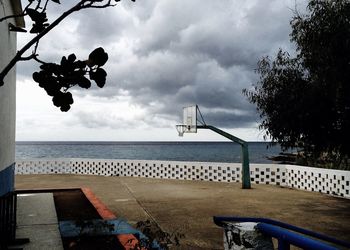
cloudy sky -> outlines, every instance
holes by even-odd
[[[182,123],[182,107],[194,104],[198,104],[207,124],[211,124],[249,141],[262,140],[263,132],[258,130],[259,117],[253,105],[249,104],[242,94],[242,89],[251,87],[259,78],[254,71],[259,59],[267,55],[274,56],[279,48],[292,52],[295,50],[289,40],[290,27],[289,23],[296,5],[300,11],[305,10],[305,0],[139,0],[134,3],[128,0],[122,0],[117,6],[106,9],[83,10],[70,16],[41,41],[38,53],[44,61],[59,62],[62,56],[75,53],[78,59],[86,59],[93,49],[101,46],[109,53],[109,60],[104,67],[108,73],[107,82],[104,88],[93,87],[87,90],[78,88],[73,89],[74,103],[69,113],[62,112],[52,104],[51,98],[31,78],[32,73],[38,69],[39,65],[33,62],[20,62],[17,67],[18,78],[17,91],[17,140],[86,140],[121,141],[220,140],[224,139],[209,131],[201,131],[197,134],[186,134],[182,139],[177,136],[175,125]],[[50,22],[75,1],[61,0],[61,5],[52,4],[48,16]],[[32,36],[18,34],[18,47],[22,46]],[[31,25],[27,19],[27,26]]]

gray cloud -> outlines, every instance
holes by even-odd
[[[276,47],[281,47],[288,46],[289,20],[292,13],[285,3],[281,1],[250,1],[251,5],[241,1],[235,1],[225,0],[223,1],[189,1],[191,3],[179,4],[179,1],[170,1],[162,2],[154,12],[152,17],[139,26],[140,30],[140,38],[142,41],[136,51],[137,53],[146,54],[154,51],[163,50],[168,50],[187,55],[198,54],[206,55],[216,60],[223,66],[228,67],[235,65],[245,65],[251,67],[256,66],[256,60]]]
[[[133,103],[146,109],[147,113],[142,119],[143,124],[156,124],[161,127],[181,119],[182,107],[191,104],[197,104],[202,108],[206,120],[214,125],[230,128],[253,127],[259,119],[254,107],[248,103],[242,93],[242,88],[248,88],[257,81],[257,76],[254,72],[258,60],[265,55],[273,55],[280,47],[293,52],[293,47],[289,41],[290,26],[289,22],[293,14],[291,10],[294,6],[294,0],[279,0],[241,1],[224,0],[220,1],[204,0],[181,1],[177,0],[149,0],[136,2],[124,1],[118,6],[105,10],[92,10],[81,12],[70,19],[76,23],[76,29],[68,34],[61,34],[62,49],[57,49],[65,54],[71,50],[70,45],[83,55],[98,45],[102,45],[108,52],[110,59],[105,67],[108,73],[108,81],[104,89],[93,88],[88,91],[74,91],[78,96],[83,97],[87,94],[110,99],[123,95],[128,96]],[[89,127],[115,127],[113,117],[92,115],[88,113],[81,112],[76,115],[76,121]],[[43,46],[42,51],[48,53],[48,57],[54,56],[50,46],[55,44],[56,35]],[[139,122],[121,121],[129,127],[138,126]],[[28,74],[31,68],[19,68],[20,74]],[[300,1],[301,6],[305,6],[305,1]]]
[[[204,119],[205,119],[206,124],[211,125],[217,126],[225,128],[239,128],[248,127],[248,128],[256,126],[257,118],[256,120],[256,115],[254,111],[246,110],[247,111],[237,110],[215,110],[205,109],[201,111],[205,117]]]
[[[86,111],[78,111],[80,112],[75,112],[75,116],[73,120],[72,120],[66,123],[69,125],[76,124],[81,124],[85,127],[90,128],[113,128],[111,129],[120,128],[127,128],[139,126],[140,123],[136,121],[124,119],[123,117],[117,117],[117,118],[113,115],[111,114],[97,113]]]

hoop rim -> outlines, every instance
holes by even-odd
[[[181,124],[177,125],[176,124],[176,128],[178,132],[178,135],[182,137],[186,130],[187,125]]]

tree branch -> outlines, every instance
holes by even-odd
[[[21,60],[22,55],[33,45],[36,43],[45,35],[56,26],[65,18],[72,13],[81,9],[82,9],[82,5],[84,2],[84,0],[81,0],[80,2],[67,11],[65,12],[46,28],[43,31],[37,35],[30,41],[20,50],[19,50],[9,63],[5,67],[0,74],[0,85],[1,87],[4,83],[4,78],[17,62]]]
[[[48,4],[49,0],[46,0],[46,2],[42,11],[43,12],[45,12]]]
[[[0,22],[1,22],[8,19],[13,18],[22,17],[26,15],[26,13],[25,15],[23,11],[21,14],[13,15],[6,16],[2,18],[0,18]]]
[[[27,61],[33,59],[35,59],[35,56],[37,55],[33,54],[32,55],[25,57],[20,57],[19,61]]]
[[[107,3],[106,3],[102,5],[94,5],[95,3],[95,1],[86,1],[84,2],[89,2],[87,3],[84,5],[83,5],[82,9],[89,8],[103,8],[116,6],[118,4],[111,4],[111,0],[108,0]]]
[[[33,55],[33,59],[39,63],[44,64],[45,64],[47,63],[41,60],[37,57],[39,55],[35,54]]]
[[[38,43],[40,39],[44,36],[55,27],[63,20],[68,16],[74,12],[82,9],[91,8],[104,8],[112,6],[116,6],[113,4],[111,4],[111,0],[108,0],[107,3],[100,5],[92,5],[96,2],[94,1],[80,0],[77,4],[65,12],[46,28],[43,31],[38,34],[24,46],[16,54],[6,66],[0,73],[0,85],[1,87],[4,83],[4,78],[17,62],[22,60],[22,59],[26,57],[22,57],[24,53],[36,43]],[[36,55],[36,47],[33,55]],[[41,0],[38,0],[38,1],[40,5]],[[34,59],[36,58],[38,60],[35,56]]]
[[[41,0],[37,0],[38,2],[36,8],[35,6],[35,10],[38,10],[41,4]]]

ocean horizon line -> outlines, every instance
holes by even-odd
[[[71,143],[232,143],[232,141],[210,141],[212,140],[204,141],[196,141],[198,140],[190,141],[175,141],[170,140],[162,141],[151,141],[153,140],[147,141],[136,141],[132,140],[128,141],[124,140],[119,141],[115,141],[95,140],[68,140],[70,141],[64,140],[17,140],[14,142],[19,143],[66,143],[64,142]],[[267,141],[246,141],[249,143],[273,143],[275,142]]]

